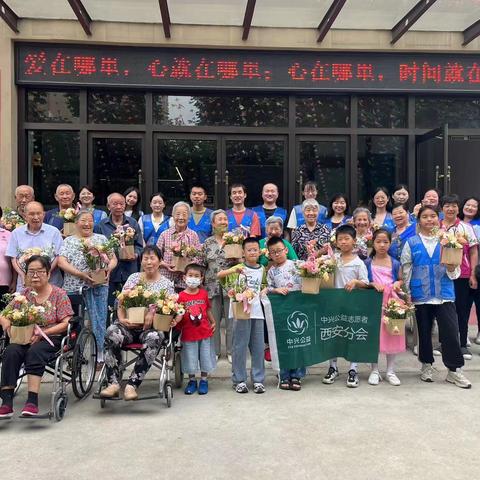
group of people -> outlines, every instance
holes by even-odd
[[[73,188],[65,183],[57,187],[55,197],[58,206],[46,212],[30,186],[22,185],[15,190],[16,212],[26,222],[10,231],[0,225],[0,293],[21,292],[30,302],[52,306],[42,333],[52,339],[52,345],[36,330],[29,345],[10,344],[5,351],[2,364],[0,418],[13,415],[13,392],[22,365],[28,377],[28,397],[22,415],[38,414],[38,393],[45,366],[56,352],[73,312],[67,295],[84,291],[89,320],[97,342],[99,364],[105,363],[109,385],[99,393],[106,398],[120,396],[121,347],[138,341],[143,347],[123,393],[124,400],[136,400],[138,389],[157,353],[165,334],[152,328],[153,313],[147,309],[143,325],[130,323],[123,307],[116,299],[116,292],[128,293],[141,284],[153,292],[179,293],[178,301],[185,305],[185,315],[174,317],[171,326],[181,332],[183,372],[190,377],[184,394],[208,393],[208,375],[215,369],[218,358],[224,353],[232,364],[232,382],[236,393],[248,393],[247,350],[251,355],[251,375],[253,392],[264,393],[265,363],[270,357],[263,304],[267,295],[286,295],[302,287],[295,261],[334,251],[336,258],[335,287],[350,291],[357,288],[374,288],[383,294],[384,305],[400,288],[406,289],[415,307],[418,342],[416,352],[421,363],[421,381],[434,381],[434,351],[439,350],[448,372],[446,380],[462,388],[470,388],[471,384],[462,371],[464,361],[472,358],[468,333],[468,321],[472,305],[480,306],[477,281],[478,243],[480,232],[479,199],[470,196],[461,202],[457,195],[440,196],[436,190],[428,190],[420,203],[409,209],[409,194],[406,185],[398,185],[391,194],[383,186],[376,189],[369,207],[358,207],[351,212],[348,197],[342,193],[333,195],[327,208],[317,201],[317,188],[315,182],[306,182],[303,193],[304,201],[289,212],[276,204],[280,193],[273,183],[264,184],[262,192],[263,204],[253,208],[246,208],[247,190],[241,183],[230,186],[231,210],[211,210],[206,207],[207,191],[200,185],[191,186],[189,203],[181,201],[172,206],[170,216],[166,212],[167,200],[161,193],[152,194],[149,204],[151,213],[142,213],[140,192],[134,186],[123,193],[110,193],[105,210],[95,207],[95,192],[87,185],[78,190],[78,203]],[[119,227],[126,226],[134,230],[134,257],[126,259],[113,252],[109,253],[104,284],[94,283],[82,249],[84,242],[106,243]],[[236,282],[240,275],[255,293],[248,320],[234,320],[225,286]],[[386,380],[397,387],[401,382],[395,372],[395,356],[405,350],[405,337],[389,335],[380,317],[380,351],[387,359]],[[463,260],[460,266],[442,264],[438,231],[459,232],[468,240],[463,247]],[[307,366],[299,365],[296,369],[280,370],[279,389],[299,391]],[[226,259],[224,233],[243,232],[243,258]],[[174,248],[176,244],[192,247],[196,253],[183,273],[174,267]],[[74,234],[66,237],[61,212],[72,207],[76,209]],[[332,385],[339,375],[336,359],[331,359],[323,383]],[[358,387],[357,363],[351,361],[346,380],[347,387]],[[368,383],[375,386],[383,379],[376,363],[371,365]],[[436,321],[441,345],[434,349],[431,333]],[[0,326],[9,334],[10,322],[0,315]],[[116,310],[115,321],[109,325],[108,307]],[[34,247],[42,251],[25,259],[25,252]],[[225,345],[222,349],[221,324],[225,326]],[[473,341],[480,344],[480,333]]]

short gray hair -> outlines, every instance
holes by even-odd
[[[77,214],[74,221],[77,224],[80,219],[80,218],[87,214],[92,216],[93,219],[94,215],[92,211],[93,210],[88,209],[80,209],[80,210]]]
[[[210,219],[211,223],[213,223],[216,216],[220,214],[224,214],[227,215],[225,210],[221,209],[219,209],[212,211],[212,213],[210,215]]]
[[[357,207],[353,212],[352,218],[355,220],[355,217],[360,214],[362,213],[366,213],[368,218],[370,222],[372,222],[372,218],[371,213],[369,209],[364,207]]]
[[[278,216],[271,216],[266,220],[265,225],[265,227],[267,227],[272,224],[279,224],[281,229],[283,230],[283,227],[284,223],[282,218]]]
[[[304,212],[308,207],[318,209],[316,210],[320,210],[320,206],[317,200],[313,199],[307,199],[303,201],[302,206],[302,212]]]
[[[172,218],[175,214],[175,212],[178,208],[183,207],[185,207],[187,210],[188,214],[188,218],[192,217],[191,216],[191,208],[189,204],[187,202],[183,201],[178,201],[180,202],[175,203],[172,209]]]

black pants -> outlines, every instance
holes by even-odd
[[[1,387],[14,387],[18,379],[20,370],[23,364],[26,374],[38,376],[43,376],[47,364],[56,358],[56,354],[60,348],[62,336],[51,336],[50,339],[54,345],[53,347],[43,339],[32,345],[25,345],[11,344],[6,348],[2,362],[1,383]]]
[[[458,323],[455,305],[452,301],[441,304],[430,304],[416,305],[415,309],[418,328],[419,346],[419,351],[418,358],[423,363],[434,364],[434,359],[432,349],[432,333],[433,319],[437,320],[439,332],[439,338],[441,345],[443,363],[448,369],[453,370],[460,368],[464,365],[464,360],[460,350],[460,346],[458,330]]]
[[[466,347],[468,332],[468,324],[471,308],[475,298],[475,294],[476,290],[472,290],[469,285],[469,278],[459,278],[454,280],[455,296],[455,303],[458,319],[458,323],[460,338],[460,343],[461,347]]]

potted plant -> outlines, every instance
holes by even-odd
[[[171,249],[174,259],[174,270],[180,272],[184,272],[187,265],[192,262],[193,259],[199,255],[199,251],[194,247],[185,244],[181,242],[173,242]]]
[[[24,219],[15,211],[7,207],[4,210],[3,215],[0,220],[0,222],[6,230],[11,231],[20,226],[26,223]]]
[[[453,265],[457,266],[461,265],[463,257],[463,248],[468,242],[468,238],[462,232],[446,231],[440,230],[438,234],[440,243],[442,248],[441,255],[441,263],[445,265]]]
[[[238,274],[236,280],[226,284],[226,288],[227,294],[231,301],[233,317],[237,320],[250,319],[251,309],[251,305],[257,294],[254,290],[248,287],[246,276],[242,274]]]
[[[66,237],[71,236],[75,234],[75,220],[77,216],[79,210],[78,208],[68,207],[70,208],[59,210],[58,216],[64,220],[63,235]]]
[[[146,312],[151,305],[155,305],[156,297],[154,293],[141,284],[139,284],[130,290],[126,290],[116,295],[120,306],[126,310],[128,323],[138,324],[139,326],[144,324],[145,316]]]
[[[404,335],[406,321],[408,317],[414,310],[414,306],[405,300],[398,298],[390,298],[383,310],[384,316],[383,320],[386,326],[387,332],[391,335]]]
[[[334,276],[337,262],[334,256],[325,255],[318,259],[319,270],[320,280],[319,289],[334,288]]]
[[[110,257],[113,253],[115,248],[118,246],[118,242],[116,238],[112,236],[106,243],[102,243],[94,244],[90,241],[86,239],[82,239],[82,252],[90,272],[90,276],[92,279],[94,285],[101,285],[106,283],[107,275],[107,268],[110,261]]]
[[[224,247],[225,257],[227,259],[241,259],[243,256],[243,252],[242,245],[245,238],[241,232],[233,231],[235,232],[227,232],[223,235],[223,239],[225,243]]]
[[[120,260],[135,260],[135,251],[134,247],[135,237],[136,231],[128,224],[123,225],[119,225],[113,235],[118,242],[118,254]]]
[[[178,315],[182,317],[185,313],[185,308],[183,304],[178,302],[178,294],[168,294],[165,290],[161,290],[157,295],[157,299],[155,305],[156,311],[153,322],[153,328],[160,331],[170,331],[170,325],[174,317]]]

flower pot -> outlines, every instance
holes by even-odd
[[[102,285],[106,283],[106,269],[97,269],[99,270],[91,271],[90,273],[90,277],[92,278],[94,286],[95,285]]]
[[[175,256],[174,259],[174,267],[175,271],[181,272],[185,272],[185,267],[189,264],[189,260],[187,257],[183,257]]]
[[[34,329],[35,325],[31,324],[26,326],[11,326],[10,333],[10,342],[15,344],[24,345],[30,344]]]
[[[405,334],[405,331],[406,319],[397,319],[399,318],[393,319],[394,318],[385,317],[384,319],[386,327],[387,332],[391,335],[396,336],[400,336]]]
[[[323,278],[320,279],[320,282],[319,289],[333,289],[334,287],[334,274],[332,273],[333,274],[329,274],[328,279],[326,280]]]
[[[453,265],[457,266],[461,265],[463,256],[463,248],[449,248],[443,247],[441,254],[441,263],[445,265]]]
[[[127,245],[124,247],[120,247],[119,252],[119,256],[120,260],[134,260],[135,258],[135,254],[134,245]]]
[[[170,328],[170,324],[174,316],[172,315],[159,314],[155,314],[154,316],[153,323],[153,327],[155,330],[162,331],[169,331],[171,327]]]
[[[241,245],[237,244],[229,244],[224,246],[225,258],[228,259],[241,259],[243,256],[243,250]]]
[[[75,224],[74,222],[66,222],[65,220],[63,230],[63,235],[66,237],[74,235],[76,231]]]
[[[146,311],[146,307],[132,307],[127,309],[127,319],[129,323],[137,324],[139,325],[143,325],[144,323],[145,315]]]
[[[301,289],[302,293],[309,294],[318,294],[320,289],[320,278],[304,277],[302,277],[302,285]]]
[[[250,319],[250,312],[245,312],[243,302],[232,302],[232,307],[233,315],[234,319],[239,320],[243,320]]]

